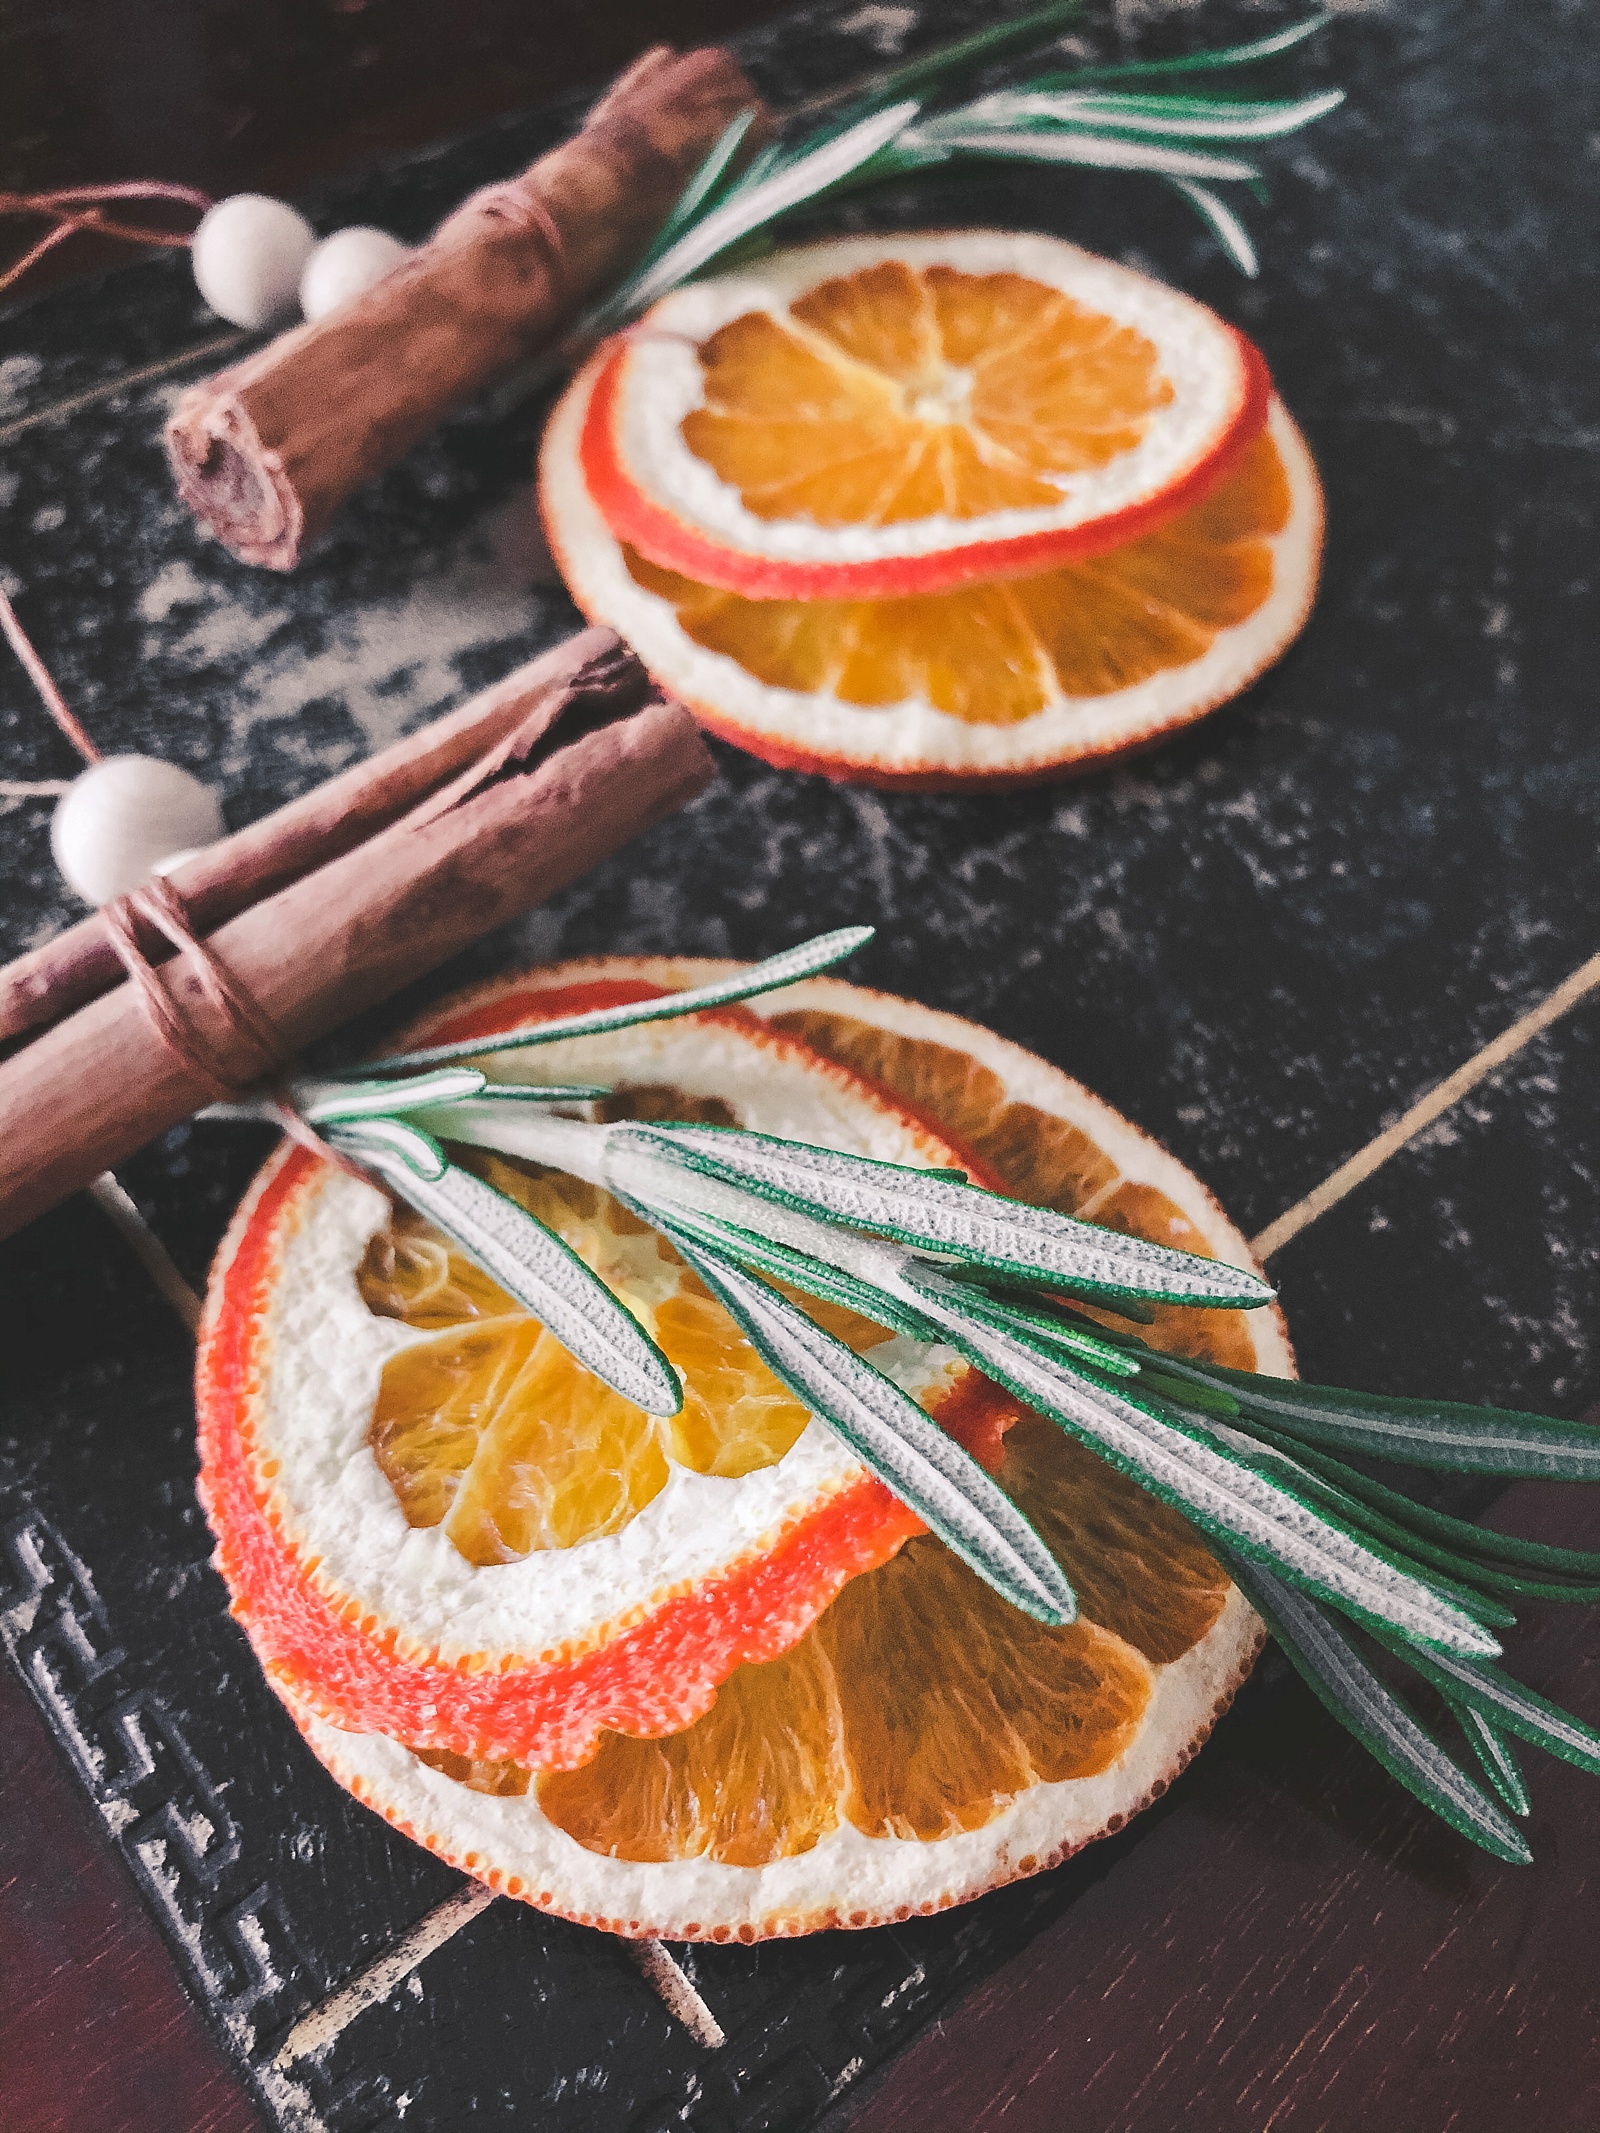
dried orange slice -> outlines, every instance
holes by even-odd
[[[580,446],[586,484],[616,534],[655,564],[754,599],[888,598],[1025,573],[1117,546],[1195,500],[1266,418],[1267,368],[1252,344],[1204,306],[1150,278],[1051,238],[1012,231],[859,237],[786,251],[749,268],[674,290],[598,358]]]
[[[661,1421],[606,1389],[490,1281],[368,1186],[297,1148],[268,1162],[226,1240],[213,1275],[199,1360],[201,1487],[234,1605],[270,1675],[335,1721],[455,1752],[564,1766],[590,1755],[601,1730],[668,1732],[699,1716],[733,1667],[785,1651],[851,1576],[883,1560],[922,1526],[769,1373],[748,1342],[663,1242],[603,1194],[567,1179],[498,1168],[496,1179],[532,1207],[626,1299],[685,1378],[683,1412]],[[502,1078],[622,1084],[631,1104],[728,1119],[914,1165],[972,1167],[969,1157],[871,1083],[742,1010],[728,1010],[502,1055]],[[843,1313],[830,1323],[991,1462],[1016,1407],[948,1349],[904,1340]],[[650,993],[678,966],[606,966],[600,973],[502,981],[416,1035],[440,1043]]]
[[[944,1907],[1053,1864],[1157,1798],[1198,1747],[1254,1660],[1261,1626],[1185,1523],[1041,1419],[1024,1415],[1006,1433],[999,1473],[1073,1576],[1082,1604],[1078,1623],[1045,1630],[1001,1602],[937,1542],[921,1538],[845,1586],[808,1632],[773,1662],[739,1667],[694,1725],[655,1739],[608,1731],[591,1761],[558,1773],[502,1759],[453,1756],[334,1726],[289,1698],[308,1740],[339,1781],[432,1849],[505,1892],[617,1933],[728,1940],[875,1924]],[[1248,1265],[1248,1247],[1209,1195],[1175,1159],[1059,1070],[982,1029],[903,1001],[821,978],[757,1004],[765,1023],[876,1081],[1019,1196]],[[1280,1314],[1171,1310],[1151,1337],[1235,1365],[1293,1374]]]
[[[1029,576],[935,594],[883,600],[750,600],[659,568],[617,540],[586,488],[578,453],[593,365],[553,413],[541,454],[541,500],[552,550],[580,609],[623,633],[660,683],[712,730],[774,764],[880,785],[937,789],[981,781],[1020,785],[1083,770],[1152,743],[1238,694],[1295,639],[1309,612],[1318,578],[1323,518],[1320,486],[1308,450],[1281,403],[1204,499],[1112,552]]]

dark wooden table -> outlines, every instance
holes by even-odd
[[[515,957],[661,949],[757,955],[828,923],[879,922],[866,979],[978,1017],[1063,1063],[1167,1140],[1256,1232],[1300,1207],[1272,1261],[1308,1375],[1577,1413],[1593,1408],[1600,1193],[1593,992],[1560,986],[1600,945],[1596,844],[1594,362],[1600,63],[1561,0],[1421,0],[1405,10],[1352,9],[1300,71],[1351,87],[1349,112],[1279,155],[1260,283],[1243,285],[1152,184],[980,175],[938,203],[941,219],[1041,225],[1141,260],[1216,304],[1258,337],[1322,464],[1331,500],[1327,580],[1305,641],[1244,700],[1130,771],[1014,798],[884,798],[770,772],[727,750],[706,798],[439,981],[455,983]],[[0,1673],[0,2123],[11,2133],[527,2127],[546,2133],[888,2133],[917,2125],[1119,2133],[1592,2132],[1600,2117],[1593,1927],[1600,1797],[1567,1767],[1536,1760],[1531,1870],[1499,1868],[1415,1810],[1270,1659],[1199,1761],[1155,1812],[1065,1868],[936,1921],[768,1947],[682,1950],[678,2017],[619,1945],[466,1886],[340,1793],[308,1759],[230,1623],[194,1501],[188,1336],[102,1208],[80,1199],[0,1250],[0,1630],[14,1669]],[[170,258],[63,283],[0,313],[0,569],[71,700],[102,745],[168,754],[216,781],[237,824],[464,695],[573,626],[560,590],[527,585],[501,536],[525,489],[540,409],[462,417],[355,504],[291,581],[235,566],[173,506],[155,442],[167,398],[218,331]],[[646,9],[406,0],[10,0],[0,11],[0,187],[139,175],[299,190],[320,228],[367,219],[416,236],[473,185],[526,162],[648,34],[686,39],[732,27],[770,94],[800,95],[985,8],[844,5],[783,22],[740,0]],[[193,1285],[265,1142],[186,1128],[122,1173],[139,1213]],[[37,801],[6,796],[6,954],[67,919]],[[1571,1613],[1519,1627],[1511,1651],[1523,1679],[1600,1718],[1593,1623]],[[1084,36],[1103,49],[1260,27],[1282,9],[1089,10]],[[74,767],[13,668],[0,667],[5,779],[55,779]],[[1521,1531],[1597,1545],[1600,1502],[1528,1486],[1493,1511]],[[1361,1149],[1385,1159],[1333,1205],[1303,1203]],[[928,201],[891,194],[867,212],[914,224]]]

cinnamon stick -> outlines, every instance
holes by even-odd
[[[197,932],[207,933],[258,901],[360,844],[484,755],[546,702],[566,690],[576,669],[621,641],[609,630],[595,627],[521,667],[458,709],[334,777],[266,817],[194,855],[170,875]],[[124,981],[125,973],[100,916],[92,915],[0,969],[0,1045],[42,1027]]]
[[[589,295],[615,280],[641,252],[699,162],[732,119],[761,100],[731,55],[720,47],[678,54],[660,46],[644,55],[592,110],[579,133],[510,182],[478,193],[442,223],[428,244],[357,299],[322,321],[301,326],[183,395],[167,428],[167,450],[180,494],[243,561],[290,570],[346,497],[404,454],[451,410],[550,345]]]
[[[483,934],[545,897],[693,796],[711,776],[710,760],[686,711],[656,695],[629,654],[609,651],[581,667],[504,741],[494,757],[357,847],[248,909],[209,936],[205,945],[269,1019],[281,1064],[305,1044],[405,986]],[[7,1235],[213,1098],[214,1084],[161,1038],[135,987],[124,984],[66,1018],[0,1066],[0,1237]],[[227,1020],[192,950],[171,960],[162,976],[196,1043],[234,1082],[243,1083],[264,1068],[253,1032]]]

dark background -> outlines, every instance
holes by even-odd
[[[1559,1765],[1534,1767],[1533,1869],[1501,1869],[1428,1821],[1270,1663],[1162,1809],[1057,1873],[912,1927],[684,1957],[731,2041],[707,2055],[678,2030],[612,1943],[498,1903],[289,2082],[271,2064],[287,2027],[458,1885],[312,1766],[229,1621],[195,1503],[187,1343],[117,1238],[79,1201],[0,1249],[0,1623],[57,1741],[7,1764],[7,1833],[22,1831],[1,2065],[28,2068],[20,2126],[151,2126],[148,2080],[240,2083],[282,2127],[730,2129],[929,2125],[1274,2132],[1497,2133],[1519,2113],[1566,2133],[1600,2123],[1592,1906],[1600,1850],[1592,1789]],[[1179,206],[1150,181],[992,173],[938,194],[879,194],[848,219],[1043,226],[1151,268],[1215,304],[1257,338],[1325,473],[1331,528],[1321,603],[1301,644],[1245,698],[1132,768],[1024,796],[888,797],[768,770],[724,748],[710,793],[437,982],[517,957],[660,949],[755,956],[831,923],[878,923],[863,978],[979,1018],[1076,1072],[1190,1161],[1248,1230],[1262,1226],[1582,961],[1597,945],[1594,323],[1600,79],[1587,12],[1558,0],[1353,7],[1294,64],[1295,82],[1348,86],[1346,110],[1275,152],[1260,282],[1241,282]],[[236,825],[463,696],[574,626],[559,589],[529,586],[514,557],[540,409],[460,417],[353,505],[293,579],[253,574],[200,536],[172,499],[157,443],[174,376],[54,417],[52,407],[215,335],[179,255],[67,282],[0,311],[0,571],[56,676],[99,744],[166,754],[218,783]],[[835,7],[770,23],[755,9],[221,5],[19,8],[0,11],[0,184],[140,175],[298,191],[320,230],[367,219],[416,237],[475,184],[517,168],[571,122],[590,84],[653,34],[683,39],[732,22],[762,87],[783,101],[982,18],[977,5]],[[1592,1006],[1555,1026],[1284,1254],[1275,1268],[1307,1375],[1576,1413],[1593,1404],[1600,1179]],[[68,2041],[132,2004],[128,1983],[57,2000],[99,1945],[29,1859],[79,1856],[40,1803],[70,1763],[83,1891],[111,1866],[132,1938],[154,1913],[203,2029],[176,2006],[125,2020],[97,2054]],[[123,1178],[195,1282],[265,1143],[196,1126],[140,1155]],[[69,919],[37,803],[6,801],[5,954]],[[1091,9],[1086,46],[1152,52],[1274,26],[1278,6]],[[1600,1717],[1587,1621],[1519,1631],[1523,1678]],[[12,667],[0,667],[4,776],[70,776],[71,756]],[[1593,1546],[1593,1510],[1526,1493],[1506,1515]]]

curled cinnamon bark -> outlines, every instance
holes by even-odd
[[[451,713],[346,770],[252,825],[203,849],[169,876],[198,932],[211,931],[258,901],[361,844],[485,755],[545,703],[559,700],[577,668],[621,642],[609,629],[594,627],[523,666]],[[125,973],[101,914],[94,914],[0,969],[0,1045],[52,1023],[121,982]]]
[[[403,455],[449,412],[548,346],[589,295],[617,278],[642,250],[698,163],[732,119],[761,100],[731,55],[721,47],[677,54],[662,46],[644,54],[593,109],[579,132],[513,181],[478,192],[445,221],[421,250],[329,319],[290,330],[257,353],[184,393],[167,428],[166,446],[180,494],[243,561],[290,570],[345,498]]]
[[[229,1087],[283,1064],[290,1053],[419,977],[474,940],[544,898],[693,796],[713,770],[690,715],[657,695],[635,662],[612,643],[581,662],[477,763],[359,846],[253,906],[206,937],[206,955],[179,953],[160,966],[164,1012],[152,1016],[142,987],[124,983],[44,1032],[0,1066],[0,1238],[9,1234]],[[252,1011],[242,1019],[216,983],[219,968]],[[170,1042],[167,1009],[184,1018],[186,1043]]]

